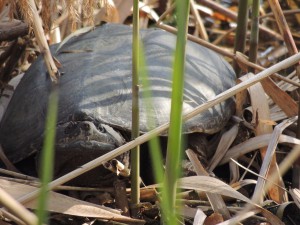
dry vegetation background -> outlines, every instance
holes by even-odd
[[[189,151],[187,154],[199,176],[191,178],[185,177],[180,180],[179,185],[184,190],[178,195],[178,199],[183,205],[180,216],[186,224],[216,224],[227,220],[235,224],[244,219],[244,224],[300,224],[300,157],[300,133],[297,124],[298,107],[299,65],[295,66],[285,60],[286,68],[268,77],[236,95],[236,109],[235,122],[231,129],[223,133],[217,152],[205,170],[197,159]],[[128,24],[132,24],[132,0],[56,0],[28,0],[10,1],[0,0],[0,86],[2,90],[1,101],[9,96],[13,88],[10,80],[25,71],[39,54],[43,54],[49,71],[54,82],[58,77],[59,63],[52,59],[49,51],[48,44],[58,43],[74,31],[85,26],[96,25],[103,21]],[[256,42],[251,39],[251,21],[253,13],[252,5],[248,6],[249,17],[246,21],[246,32],[236,33],[237,24],[242,19],[242,15],[238,15],[238,3],[243,1],[230,1],[190,0],[189,39],[214,50],[221,54],[233,65],[238,76],[238,83],[250,78],[271,66],[279,63],[290,56],[298,54],[300,18],[299,2],[295,0],[278,0],[261,1],[259,12],[259,38]],[[49,207],[53,224],[112,223],[116,221],[123,223],[135,223],[160,224],[159,208],[157,204],[157,190],[153,187],[143,187],[141,194],[141,204],[139,218],[135,219],[121,215],[119,211],[105,207],[115,205],[121,197],[115,194],[116,187],[105,190],[101,189],[84,189],[87,196],[93,191],[93,204],[51,192],[51,203]],[[2,208],[4,217],[0,224],[10,224],[14,221],[20,224],[30,221],[35,221],[32,214],[4,193],[8,193],[15,199],[20,199],[24,194],[37,190],[38,184],[36,180],[29,180],[18,174],[9,174],[16,179],[0,177],[0,199],[8,198],[11,205],[8,211]],[[157,27],[176,33],[173,2],[164,0],[140,0],[140,28]],[[214,171],[220,179],[213,179],[207,175]],[[220,194],[224,195],[224,201],[217,202],[215,197]],[[34,201],[24,204],[28,208],[34,208]],[[70,187],[59,187],[56,189],[70,189]],[[129,193],[131,189],[126,189],[124,195]],[[6,169],[0,172],[7,174]]]

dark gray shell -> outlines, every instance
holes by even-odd
[[[63,66],[59,69],[63,74],[60,78],[60,93],[58,122],[62,123],[67,121],[73,112],[84,112],[90,116],[119,129],[131,130],[131,53],[132,31],[130,27],[124,25],[106,24],[89,32],[74,36],[61,46],[58,51],[53,51],[54,56]],[[40,56],[27,72],[17,88],[0,125],[0,142],[10,160],[16,162],[31,154],[35,150],[30,148],[31,144],[41,138],[44,128],[48,96],[51,84],[43,60]],[[222,57],[208,49],[192,42],[188,41],[186,52],[186,62],[185,85],[183,108],[185,113],[189,111],[231,87],[235,84],[235,75],[231,67]],[[148,112],[156,121],[156,127],[169,121],[173,53],[176,37],[172,34],[157,29],[141,30],[141,36],[144,46],[152,92],[154,108]],[[215,133],[223,127],[233,112],[233,100],[231,99],[210,109],[198,116],[188,121],[184,126],[184,133],[196,132]],[[149,129],[146,122],[146,108],[142,98],[140,104],[140,126],[141,132],[145,132]]]

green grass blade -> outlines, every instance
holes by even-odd
[[[143,96],[143,101],[146,108],[146,112],[152,112],[155,110],[151,110],[154,108],[152,100],[152,96],[151,87],[148,77],[147,67],[145,57],[144,51],[142,43],[140,43],[140,54],[139,52],[140,57],[139,72],[142,89],[141,93]],[[164,173],[163,166],[163,158],[160,144],[159,139],[158,137],[153,137],[148,143],[150,151],[150,155],[154,174],[155,182],[159,183],[163,182],[163,177]],[[155,128],[155,124],[156,124],[153,117],[148,113],[147,114],[147,125],[150,129],[151,130]]]
[[[184,84],[185,62],[185,49],[187,34],[187,26],[189,7],[189,1],[176,0],[176,13],[178,30],[177,37],[175,55],[173,69],[172,98],[170,120],[170,124],[168,142],[168,148],[166,162],[166,171],[163,194],[163,201],[165,201],[167,205],[167,209],[163,213],[165,217],[164,220],[171,224],[177,224],[175,201],[176,197],[176,181],[180,174],[180,160],[182,153],[182,114],[183,92]]]
[[[49,101],[47,115],[46,119],[45,132],[44,142],[43,146],[39,168],[41,168],[41,183],[40,194],[38,200],[38,206],[37,210],[38,222],[39,225],[47,223],[48,212],[46,211],[47,207],[48,191],[48,183],[51,182],[53,175],[54,154],[55,146],[56,125],[57,121],[58,103],[58,90],[55,86],[49,96]]]

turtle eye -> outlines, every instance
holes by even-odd
[[[75,126],[76,128],[76,124],[72,122],[71,121],[67,127],[66,127],[64,131],[66,135],[67,134],[70,134],[74,129]]]
[[[106,130],[102,125],[98,125],[97,129],[98,127],[98,129],[101,133],[105,133],[106,131]]]
[[[82,123],[81,126],[82,129],[86,131],[90,130],[90,125],[87,123]]]

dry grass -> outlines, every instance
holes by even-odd
[[[191,0],[191,14],[190,25],[192,32],[188,35],[189,39],[214,50],[228,58],[230,62],[237,62],[243,73],[241,83],[210,100],[185,116],[186,120],[232,96],[237,95],[237,116],[241,117],[246,111],[250,111],[253,117],[250,122],[240,117],[239,122],[247,125],[255,136],[248,139],[238,144],[232,144],[234,138],[237,133],[237,124],[228,133],[224,133],[218,148],[218,152],[210,161],[208,171],[212,171],[219,166],[229,163],[230,169],[226,171],[228,175],[226,183],[206,177],[207,173],[196,170],[198,177],[184,178],[179,181],[182,188],[194,190],[205,192],[211,205],[205,206],[197,201],[198,211],[211,209],[223,215],[224,224],[236,223],[253,216],[261,213],[267,221],[273,224],[282,224],[280,218],[266,210],[265,204],[270,201],[277,207],[284,205],[288,200],[294,200],[299,208],[299,187],[288,190],[292,180],[285,181],[282,175],[286,170],[290,169],[299,156],[299,139],[295,138],[296,132],[287,126],[295,122],[298,111],[298,100],[291,95],[299,87],[298,68],[295,70],[292,66],[300,61],[300,56],[297,52],[297,47],[299,36],[294,30],[289,28],[289,24],[299,25],[299,15],[292,20],[292,16],[286,17],[289,23],[285,23],[283,19],[285,14],[278,9],[277,1],[270,0],[271,8],[265,0],[261,10],[263,22],[259,25],[262,36],[258,45],[259,50],[257,63],[249,63],[247,56],[247,45],[244,53],[234,52],[232,40],[235,28],[221,29],[219,25],[208,26],[208,18],[221,23],[216,17],[216,13],[221,13],[229,24],[237,19],[237,13],[213,1],[201,0],[200,5]],[[38,42],[42,53],[46,52],[46,35],[49,42],[54,42],[64,39],[67,35],[81,27],[98,24],[103,21],[124,23],[125,19],[131,14],[131,7],[128,2],[107,0],[98,1],[92,0],[62,0],[58,1],[48,0],[36,1],[37,11],[41,18],[43,27],[35,28],[36,18],[29,0],[18,1],[0,1],[0,12],[7,11],[6,16],[14,18],[13,12],[19,7],[23,19],[33,27],[37,39],[42,38]],[[168,128],[169,124],[165,124],[145,134],[105,155],[54,181],[49,184],[49,189],[53,189],[67,181],[148,140]],[[171,1],[167,1],[170,6],[169,15],[164,14],[158,19],[159,15],[153,10],[153,6],[159,6],[160,1],[148,1],[141,9],[141,24],[146,27],[152,22],[161,28],[173,33],[178,32],[172,25],[172,10]],[[197,215],[197,221],[203,221],[192,205],[190,199],[181,198],[186,193],[182,193],[180,200],[187,203],[181,214],[186,218],[193,218]],[[28,195],[23,193],[16,197],[19,201],[26,202],[35,198],[38,193],[37,189],[32,189]],[[235,198],[248,203],[236,209],[230,206],[230,201]],[[249,198],[239,193],[235,189],[247,190],[250,185],[255,185],[253,193],[249,191]],[[55,66],[48,54],[48,69],[55,72]],[[195,168],[201,168],[196,159],[189,155]],[[256,76],[247,74],[249,67],[255,68]],[[244,98],[249,95],[249,106],[244,106]],[[283,159],[275,158],[281,155],[276,153],[280,150],[284,151]],[[264,16],[263,9],[267,9],[274,12]],[[122,217],[114,215],[120,221],[131,223]],[[230,196],[230,200],[224,197],[224,201],[220,199],[221,194]],[[81,212],[86,208],[78,210],[78,215],[88,216]],[[101,211],[106,219],[112,215]],[[249,89],[244,96],[238,94]],[[282,41],[286,42],[287,48],[281,45]],[[288,143],[287,147],[279,144],[281,143]],[[64,201],[60,195],[59,200]],[[268,37],[266,42],[263,37]],[[243,175],[238,174],[243,170]]]

